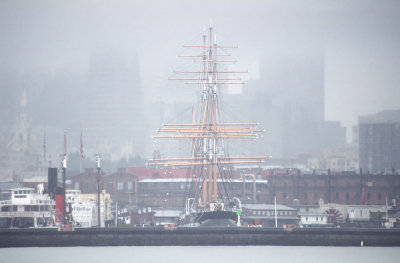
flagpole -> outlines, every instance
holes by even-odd
[[[83,145],[82,136],[82,132],[81,130],[80,139],[80,173],[83,173],[83,161],[85,157],[84,156]]]
[[[80,159],[79,157],[80,161],[80,173],[82,173],[82,132],[81,130],[80,139]]]
[[[43,175],[45,179],[46,177],[46,135],[44,131],[43,140]]]

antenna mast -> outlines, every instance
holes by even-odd
[[[97,159],[96,160],[97,178],[97,205],[98,223],[98,227],[101,227],[100,208],[100,180],[101,166],[100,161],[101,163],[101,155],[99,152],[96,156]],[[103,201],[104,203],[104,200]]]
[[[64,152],[62,156],[62,185],[63,197],[64,195],[63,202],[64,215],[63,222],[65,224],[67,224],[66,215],[66,178],[67,160],[67,143],[66,134],[66,130],[64,130]]]
[[[44,131],[43,138],[43,175],[45,179],[46,177],[46,169],[47,171],[46,166],[46,135]]]

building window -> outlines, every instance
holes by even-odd
[[[113,193],[114,192],[113,183],[114,182],[107,182],[107,187],[106,188],[108,193]]]
[[[367,193],[367,199],[370,200],[371,198],[371,194],[369,193]]]
[[[318,199],[318,195],[315,191],[314,196],[314,200],[317,200]]]
[[[306,217],[306,221],[308,221],[308,217]]]
[[[92,184],[88,182],[86,182],[85,185],[85,192],[88,193],[92,192]]]
[[[339,194],[340,193],[336,192],[336,199],[339,200]]]
[[[80,190],[80,183],[79,182],[75,182],[74,185],[74,189],[76,190]]]
[[[283,199],[286,199],[287,198],[287,194],[285,193],[282,194]]]
[[[378,194],[378,199],[381,200],[382,198],[382,196],[380,192]]]
[[[346,200],[349,200],[350,199],[350,195],[347,191],[346,196]]]
[[[117,189],[120,193],[121,192],[124,190],[124,183],[122,182],[118,182],[117,185]]]
[[[308,194],[306,193],[304,193],[304,199],[307,200],[308,200]]]
[[[133,187],[133,186],[132,182],[128,182],[127,185],[127,189],[128,191],[132,191]]]

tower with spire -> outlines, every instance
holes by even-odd
[[[19,115],[17,116],[15,133],[11,142],[10,148],[14,151],[20,152],[24,152],[28,151],[31,145],[31,120],[28,115],[27,110],[27,93],[25,88],[22,94],[22,98],[21,98]]]

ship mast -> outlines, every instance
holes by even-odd
[[[157,130],[164,135],[153,136],[154,138],[175,139],[192,139],[192,152],[191,157],[175,158],[156,158],[148,165],[181,166],[193,167],[194,203],[198,211],[210,211],[214,209],[211,204],[220,202],[218,185],[223,180],[219,166],[230,166],[235,164],[262,163],[269,156],[237,156],[231,157],[227,156],[225,147],[227,139],[255,139],[259,130],[255,130],[256,123],[225,123],[220,119],[219,108],[219,86],[224,85],[240,85],[244,83],[240,77],[234,76],[229,78],[229,74],[247,73],[247,70],[228,70],[219,68],[219,64],[237,61],[224,58],[231,56],[218,51],[230,48],[236,48],[236,46],[224,46],[218,45],[211,25],[208,30],[208,37],[204,29],[202,37],[202,44],[183,47],[198,49],[201,54],[185,55],[181,56],[194,59],[194,61],[200,64],[200,70],[174,70],[174,73],[187,74],[192,77],[169,78],[173,80],[184,80],[188,84],[198,85],[201,90],[200,106],[196,121],[194,111],[192,123],[182,124],[166,124]]]
[[[62,169],[62,182],[63,200],[63,224],[67,224],[66,211],[66,179],[67,161],[67,141],[66,132],[64,129],[64,151],[62,157],[61,165]]]

